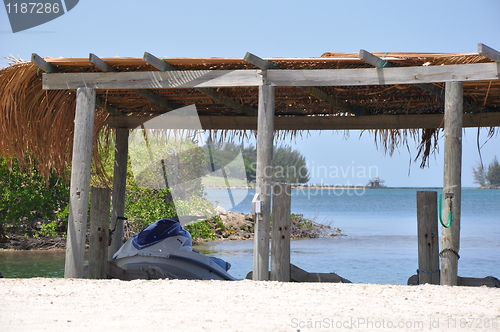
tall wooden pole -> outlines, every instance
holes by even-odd
[[[90,224],[89,249],[89,270],[88,275],[89,279],[104,279],[107,277],[108,257],[108,233],[110,213],[110,200],[111,190],[108,188],[99,188],[91,187],[91,194]]]
[[[442,204],[442,219],[446,225],[450,216],[449,212],[451,207],[451,225],[447,228],[442,226],[441,249],[441,272],[440,277],[442,285],[457,285],[458,281],[458,264],[460,241],[461,192],[462,141],[463,94],[463,86],[462,82],[447,82],[445,88],[445,103],[444,126],[445,139],[444,146],[444,178]]]
[[[87,227],[88,205],[90,185],[90,176],[95,110],[95,104],[96,94],[94,88],[77,88],[76,99],[76,109],[74,129],[74,135],[71,176],[68,225],[66,251],[65,269],[64,278],[83,278],[83,271],[86,233]]]
[[[125,209],[126,181],[128,154],[128,144],[129,130],[122,128],[116,128],[115,155],[112,200],[112,211],[110,223],[110,229],[114,230],[111,236],[111,243],[108,255],[108,259],[111,259],[121,246],[123,241],[124,229],[123,219],[117,217],[124,217]]]
[[[257,137],[257,153],[256,190],[259,200],[263,202],[262,213],[256,216],[254,243],[253,280],[268,280],[269,276],[269,243],[270,221],[271,190],[273,145],[275,91],[274,86],[265,81],[259,88],[258,116]]]
[[[439,267],[438,219],[437,202],[437,191],[417,191],[417,211],[418,245],[418,270],[419,284],[439,284],[439,278],[440,274]]]
[[[273,186],[273,201],[272,208],[273,214],[271,253],[271,280],[278,281],[289,282],[291,277],[290,270],[290,236],[291,232],[290,227],[291,191],[291,186],[288,184],[281,184]]]

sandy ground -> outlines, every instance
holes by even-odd
[[[230,282],[224,281],[143,280],[131,281],[33,278],[29,279],[0,279],[0,331],[220,331],[336,331],[340,330],[377,331],[500,331],[500,289],[455,287],[427,285],[415,286],[361,284],[291,283],[243,281]]]

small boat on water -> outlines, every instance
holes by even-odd
[[[237,280],[227,272],[231,265],[227,262],[219,258],[205,255],[192,248],[192,238],[189,232],[182,227],[177,218],[165,218],[157,221],[144,229],[125,242],[121,248],[115,254],[111,261],[124,270],[145,270],[156,267],[179,279],[224,280]]]

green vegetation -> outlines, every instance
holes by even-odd
[[[212,146],[213,150],[209,154],[192,139],[169,140],[164,136],[147,136],[139,131],[131,136],[129,151],[129,168],[125,206],[125,215],[128,219],[126,225],[128,233],[134,234],[158,219],[180,215],[215,216],[214,205],[202,197],[203,187],[202,179],[212,170],[224,168],[227,177],[242,179],[240,185],[246,185],[245,179],[256,180],[256,150],[254,146],[245,147],[229,143]],[[59,177],[54,174],[47,178],[41,176],[36,169],[30,170],[22,169],[17,161],[0,158],[0,236],[10,233],[31,237],[47,237],[65,236],[69,211],[69,180]],[[300,183],[307,182],[309,178],[304,156],[287,146],[275,147],[274,169],[274,182]],[[114,144],[103,139],[99,143],[102,164],[99,169],[104,170],[105,174],[98,174],[93,164],[91,182],[93,186],[102,187],[110,185],[113,174]],[[239,230],[226,228],[217,216],[206,220],[190,224],[186,226],[195,238],[213,239],[222,232],[235,233],[244,230],[251,232],[252,224]],[[181,190],[174,195],[169,188],[168,180],[183,184]],[[242,153],[244,165],[232,162],[239,153]]]
[[[20,168],[18,163],[13,159],[10,164],[6,159],[0,159],[0,236],[6,232],[21,233],[28,236],[32,236],[38,233],[38,229],[37,225],[40,221],[51,222],[50,226],[45,226],[42,232],[54,234],[58,231],[62,232],[66,230],[67,218],[67,206],[69,198],[69,187],[67,183],[55,175],[51,175],[48,179],[43,178],[36,169],[27,171]]]
[[[273,154],[273,181],[280,183],[306,183],[310,180],[309,172],[306,165],[305,157],[298,151],[293,149],[289,146],[275,146]],[[251,182],[255,181],[256,177],[256,171],[257,153],[256,148],[252,145],[246,147],[242,145],[237,145],[233,143],[222,143],[220,144],[213,144],[212,149],[213,149],[212,158],[214,168],[217,169],[229,164],[241,151],[244,163],[244,171],[247,179]],[[227,177],[241,178],[243,174],[243,170],[240,165],[227,167]]]
[[[184,228],[191,234],[192,238],[197,239],[197,238],[215,240],[216,236],[211,224],[208,220],[202,220],[196,222],[185,225]]]
[[[486,170],[483,166],[479,161],[476,166],[472,168],[474,179],[476,183],[483,187],[486,186],[500,186],[500,164],[495,156],[492,162],[488,166]]]

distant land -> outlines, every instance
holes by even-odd
[[[406,186],[391,186],[391,187],[380,184],[375,186],[371,185],[343,185],[311,184],[291,184],[294,189],[344,189],[409,189],[424,190],[426,189],[439,190],[443,187],[428,187]],[[236,189],[254,189],[256,183],[248,182],[244,179],[239,179],[229,178],[227,184],[225,179],[222,177],[209,176],[202,179],[204,189],[227,189],[229,183],[229,188]],[[480,187],[468,187],[466,188],[483,189],[500,189],[500,186],[484,186]],[[369,184],[373,184],[372,180]]]

